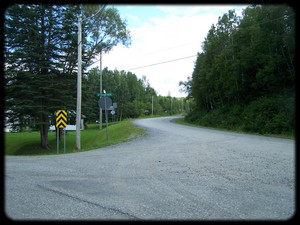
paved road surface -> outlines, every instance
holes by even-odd
[[[174,117],[135,120],[135,124],[148,129],[148,135],[129,142],[91,151],[62,155],[25,157],[17,156],[5,156],[5,212],[8,217],[14,220],[30,220],[34,219],[55,220],[170,220],[286,220],[291,218],[295,212],[295,141],[275,138],[226,132],[180,125],[170,122]]]

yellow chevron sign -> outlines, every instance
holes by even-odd
[[[65,128],[67,125],[67,112],[64,110],[57,110],[56,113],[56,127],[59,128]]]

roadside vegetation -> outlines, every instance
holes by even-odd
[[[124,142],[128,141],[141,136],[146,135],[146,131],[143,129],[138,127],[133,124],[131,119],[127,119],[117,123],[111,123],[108,128],[108,143],[106,140],[106,131],[105,124],[103,124],[103,128],[101,131],[99,128],[99,124],[90,124],[87,129],[81,131],[81,140],[82,148],[80,152],[104,147],[107,146]],[[48,150],[43,149],[40,145],[39,139],[41,134],[37,131],[30,132],[26,131],[27,132],[23,132],[5,133],[4,135],[5,155],[48,155],[57,154],[56,132],[49,132],[49,145],[52,147]],[[66,150],[64,153],[64,135],[61,136],[59,148],[59,154],[79,152],[78,150],[75,150],[76,142],[75,135],[76,137],[76,131],[67,131],[66,138]]]
[[[128,119],[156,115],[173,115],[186,112],[185,121],[190,124],[249,133],[285,136],[294,138],[296,121],[295,98],[296,87],[295,72],[295,11],[287,5],[257,5],[253,4],[245,9],[240,18],[232,9],[220,17],[217,23],[212,25],[202,45],[202,52],[198,53],[193,72],[187,80],[178,82],[181,90],[187,94],[187,98],[177,98],[170,96],[160,96],[150,84],[146,76],[139,78],[131,71],[90,68],[98,54],[103,51],[108,53],[116,44],[131,45],[131,38],[126,21],[122,21],[118,11],[112,7],[101,6],[59,5],[14,5],[6,9],[4,29],[4,54],[5,58],[4,79],[4,126],[20,133],[5,133],[5,155],[15,155],[56,154],[56,134],[49,131],[49,125],[55,125],[55,111],[63,109],[68,111],[68,124],[75,124],[76,113],[77,51],[77,17],[83,12],[86,19],[83,25],[83,44],[82,113],[87,129],[82,132],[82,151],[122,142],[134,137],[144,134],[143,130],[134,126]],[[105,129],[99,130],[96,123],[99,118],[99,105],[100,73],[103,84],[103,89],[112,94],[111,98],[115,106],[109,113],[109,121],[120,121],[117,123],[110,122],[108,145],[106,141]],[[67,144],[66,153],[75,152],[75,132],[69,131],[66,138]],[[116,21],[114,32],[110,32],[112,21]],[[103,28],[102,32],[93,29],[96,25]],[[61,141],[60,152],[63,152],[63,141]],[[88,38],[89,34],[93,34],[94,39]]]
[[[53,133],[49,132],[49,126],[55,125],[55,111],[60,110],[66,110],[68,114],[67,124],[75,125],[77,100],[78,44],[78,18],[82,18],[82,88],[81,111],[85,124],[98,123],[99,113],[100,73],[102,82],[102,89],[111,94],[112,103],[114,103],[114,109],[109,110],[109,121],[122,121],[128,118],[135,118],[148,115],[170,115],[178,113],[182,108],[183,99],[171,97],[171,93],[167,96],[161,96],[153,89],[145,76],[139,78],[132,72],[104,69],[92,66],[97,60],[99,53],[108,53],[118,44],[128,47],[131,45],[131,37],[126,21],[122,19],[117,9],[110,5],[72,5],[14,4],[6,9],[5,13],[4,34],[4,56],[5,60],[4,75],[4,123],[5,129],[22,132],[22,134],[6,134],[6,136],[15,136],[27,143],[29,148],[37,145],[36,141],[40,142],[36,152],[45,150],[40,154],[48,154],[53,151]],[[26,135],[26,131],[32,131],[28,138],[20,137]],[[83,131],[83,135],[88,135],[91,126],[87,131]],[[111,125],[116,128],[121,125]],[[90,144],[82,148],[89,148]],[[32,138],[34,132],[38,133]],[[110,115],[114,110],[114,116]],[[70,131],[69,136],[74,135]],[[71,142],[68,146],[73,146]]]
[[[212,25],[202,45],[203,51],[198,55],[192,75],[185,81],[180,82],[182,90],[187,93],[191,108],[185,118],[186,121],[198,125],[252,133],[291,136],[295,136],[295,108],[296,104],[295,97],[296,84],[295,77],[295,13],[294,9],[287,5],[264,5],[251,5],[244,10],[242,19],[232,10],[220,17],[217,23]]]
[[[214,127],[208,126],[200,125],[196,123],[187,121],[185,118],[180,118],[174,121],[174,122],[182,125],[191,126],[195,127],[212,129],[224,131],[242,133],[247,134],[251,134],[267,136],[272,137],[290,139],[295,139],[295,135],[292,133],[284,133],[278,134],[266,133],[262,134],[253,132],[247,132],[241,129],[236,127],[236,128],[221,127],[213,126]]]

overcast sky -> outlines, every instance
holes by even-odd
[[[212,24],[216,24],[219,16],[221,16],[229,10],[233,8],[239,17],[242,11],[248,5],[232,5],[228,4],[224,5],[200,5],[114,5],[118,10],[122,19],[127,20],[127,27],[130,31],[132,43],[128,48],[118,44],[110,53],[103,54],[102,61],[103,68],[130,71],[135,74],[141,79],[144,74],[149,81],[150,85],[157,91],[158,95],[167,96],[169,92],[172,97],[185,97],[187,94],[179,92],[179,81],[185,81],[187,77],[192,75],[197,53],[202,51],[201,46]],[[100,67],[98,61],[93,67]]]

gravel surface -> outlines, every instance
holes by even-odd
[[[157,118],[134,120],[135,124],[147,129],[148,135],[128,142],[100,149],[77,153],[46,156],[5,156],[4,187],[4,212],[8,219],[18,220],[153,220],[290,220],[294,215],[296,210],[295,177],[295,141],[291,140],[253,135],[249,135],[181,125],[170,122],[176,117]]]

